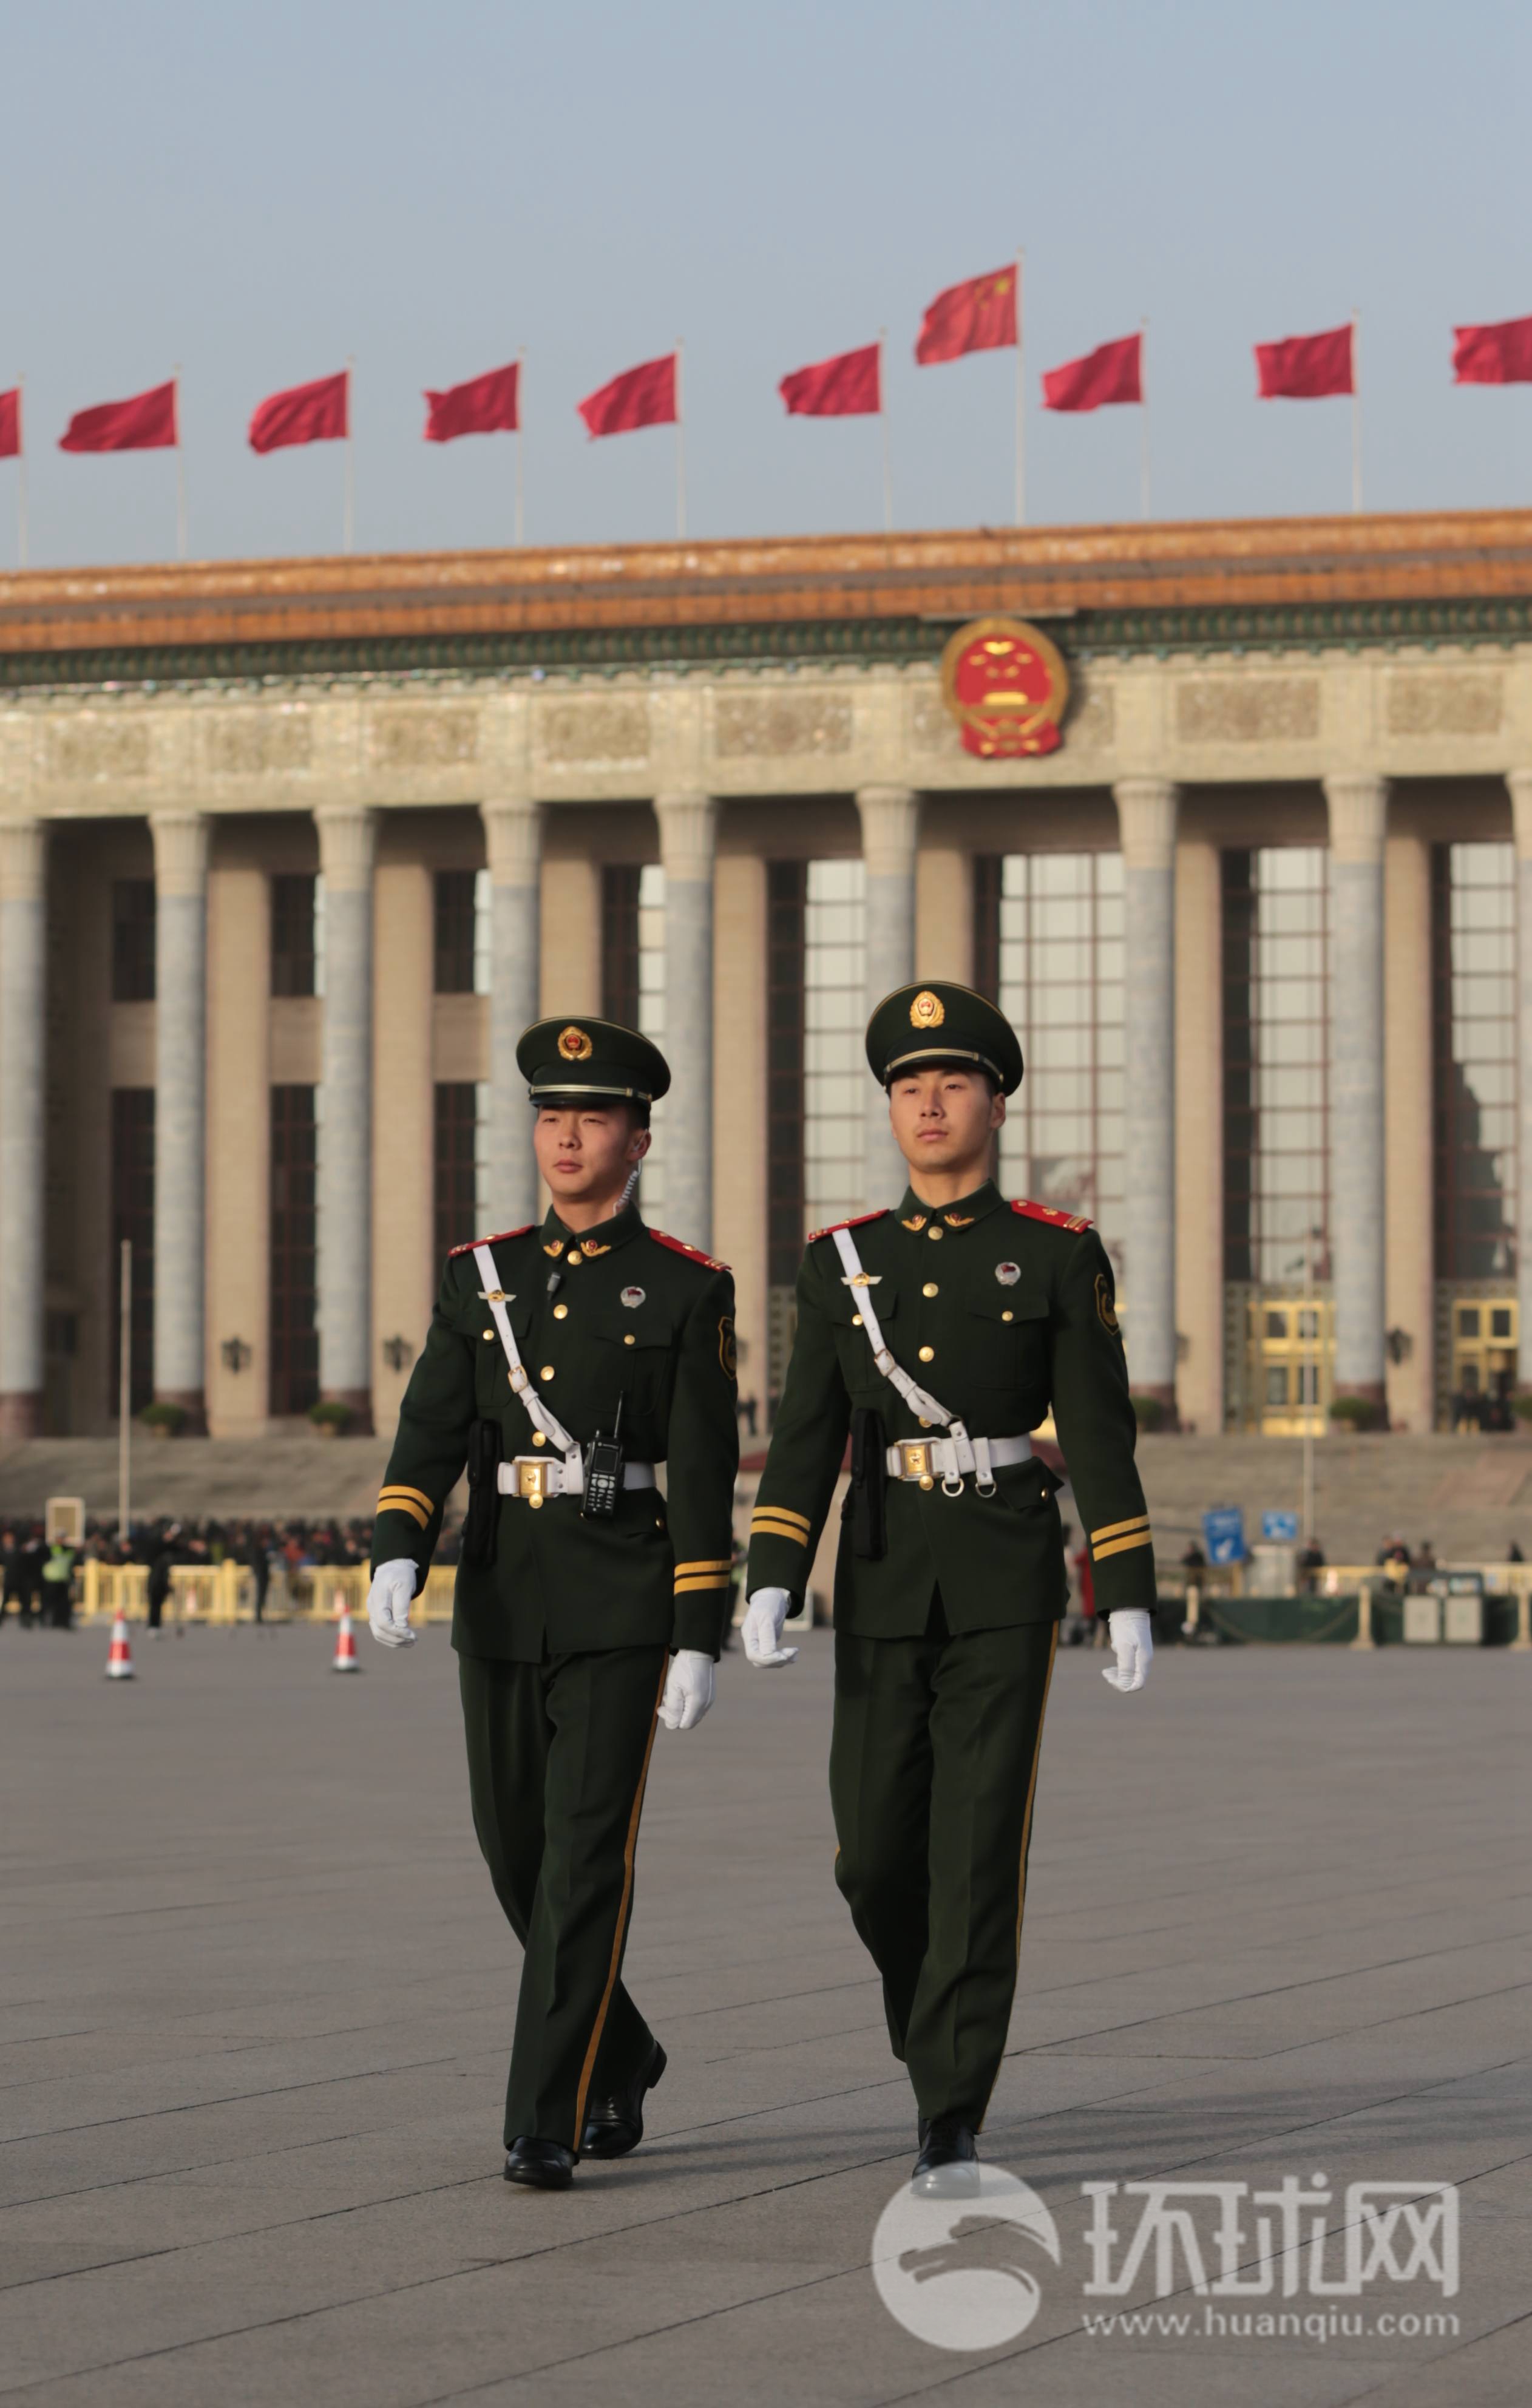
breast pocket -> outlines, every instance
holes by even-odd
[[[594,1373],[602,1395],[621,1393],[647,1412],[665,1410],[671,1391],[678,1331],[670,1317],[658,1305],[646,1305],[634,1310],[623,1309],[603,1314],[592,1328]]]
[[[501,1412],[510,1396],[509,1365],[495,1320],[487,1303],[479,1298],[460,1313],[457,1326],[475,1350],[476,1370],[476,1399],[480,1412]],[[507,1307],[507,1315],[524,1364],[532,1314],[531,1303],[514,1299]]]
[[[1029,1383],[1045,1369],[1048,1307],[1046,1298],[996,1285],[994,1297],[981,1296],[968,1309],[969,1377],[974,1386],[1009,1391]]]
[[[866,1326],[865,1308],[870,1299],[888,1348],[898,1355],[900,1325],[898,1292],[891,1283],[881,1279],[870,1292],[865,1288],[843,1287],[835,1308],[837,1348],[848,1391],[854,1393],[882,1386]]]

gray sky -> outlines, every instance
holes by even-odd
[[[674,532],[673,445],[667,429],[589,444],[573,405],[606,378],[685,338],[690,530],[698,537],[864,528],[881,521],[877,423],[787,421],[775,391],[782,372],[887,332],[895,523],[919,527],[1009,521],[1012,506],[1012,354],[916,370],[911,350],[923,306],[938,288],[1027,248],[1028,517],[1102,522],[1138,513],[1138,412],[1056,418],[1038,406],[1038,372],[1148,319],[1155,516],[1343,509],[1351,497],[1347,403],[1255,403],[1251,343],[1362,316],[1366,497],[1370,508],[1532,503],[1532,388],[1454,389],[1451,325],[1532,312],[1526,99],[1532,85],[1532,12],[1522,0],[758,0],[754,8],[680,0],[439,0],[433,7],[346,0],[56,0],[7,13],[0,202],[9,236],[0,314],[0,386],[25,369],[34,565],[165,558],[174,545],[173,472],[167,454],[78,459],[55,449],[71,410],[158,382],[180,361],[193,554],[220,556],[337,550],[341,520],[339,448],[253,457],[243,429],[264,393],[355,362],[359,549],[500,544],[511,536],[511,439],[423,445],[422,394],[524,351],[528,540],[655,539]],[[14,466],[0,463],[0,566],[15,559]]]

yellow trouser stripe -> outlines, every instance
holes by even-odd
[[[807,1548],[808,1541],[808,1531],[785,1523],[780,1523],[757,1517],[752,1523],[752,1536],[779,1536],[789,1539]]]
[[[732,1558],[715,1558],[692,1560],[678,1562],[675,1567],[677,1576],[709,1572],[729,1572],[732,1569]]]
[[[427,1526],[432,1515],[410,1498],[385,1494],[379,1498],[378,1512],[382,1513],[398,1511],[411,1516],[422,1529]]]
[[[1091,1543],[1093,1547],[1099,1541],[1111,1539],[1124,1533],[1149,1526],[1149,1517],[1146,1512],[1124,1520],[1100,1527],[1090,1534]]]
[[[783,1507],[758,1503],[754,1511],[754,1518],[766,1513],[777,1519],[797,1524],[806,1531],[811,1527],[810,1519],[794,1510]]]
[[[729,1585],[729,1576],[725,1572],[709,1575],[676,1579],[674,1585],[675,1595],[695,1591],[723,1589]]]
[[[1131,1535],[1118,1538],[1104,1545],[1092,1545],[1093,1561],[1098,1562],[1125,1551],[1153,1544],[1152,1533],[1147,1527]]]
[[[637,1839],[659,1712],[671,1662],[667,1652],[662,1658],[658,1688],[642,1766],[632,1807],[623,1854],[624,1879],[608,1976],[580,2074],[576,2101],[571,2145],[578,2154],[583,2128],[587,2094],[620,1966],[631,1904]]]

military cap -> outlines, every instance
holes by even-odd
[[[875,1010],[866,1028],[866,1054],[874,1075],[885,1088],[900,1073],[947,1063],[965,1068],[978,1067],[990,1074],[1006,1096],[1015,1091],[1024,1074],[1022,1049],[1014,1029],[995,1006],[975,991],[949,981],[906,985],[885,997]]]
[[[526,1028],[517,1045],[516,1063],[529,1082],[529,1100],[539,1105],[566,1098],[582,1102],[624,1099],[651,1103],[666,1095],[670,1083],[670,1070],[659,1049],[641,1033],[601,1018],[561,1016],[542,1020]]]

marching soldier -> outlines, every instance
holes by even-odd
[[[1108,1254],[1088,1221],[1040,1204],[1006,1201],[987,1174],[996,1132],[1024,1068],[1017,1036],[997,1010],[964,986],[935,982],[891,995],[871,1017],[866,1049],[910,1174],[903,1202],[811,1238],[798,1277],[795,1341],[752,1518],[743,1641],[752,1664],[784,1665],[783,1618],[804,1590],[851,1433],[852,1465],[835,1583],[836,1701],[830,1772],[838,1884],[881,1976],[892,2046],[911,2077],[919,2114],[915,2187],[946,2193],[978,2186],[976,2141],[1005,2048],[1016,1975],[1042,1722],[1067,1585],[1055,1475],[1034,1455],[1028,1435],[1052,1409],[1086,1531],[1097,1611],[1110,1616],[1118,1689],[1141,1688],[1152,1658],[1153,1541],[1134,1455],[1136,1430]]]
[[[412,1644],[408,1608],[430,1564],[447,1498],[467,1464],[470,1492],[453,1612],[475,1831],[503,1909],[525,1951],[506,2101],[506,2179],[542,2189],[567,2188],[579,2156],[621,2157],[642,2138],[644,2096],[664,2074],[666,2057],[620,1980],[633,1899],[635,1852],[655,1719],[685,1731],[709,1709],[730,1588],[733,1487],[737,1466],[733,1282],[725,1267],[644,1225],[629,1197],[650,1142],[650,1108],[670,1083],[664,1057],[643,1036],[602,1020],[550,1020],[527,1029],[516,1051],[535,1111],[533,1148],[553,1202],[544,1223],[456,1248],[447,1263],[427,1343],[408,1383],[376,1518],[368,1621],[385,1646]],[[656,1487],[655,1465],[670,1461],[669,1504]]]

